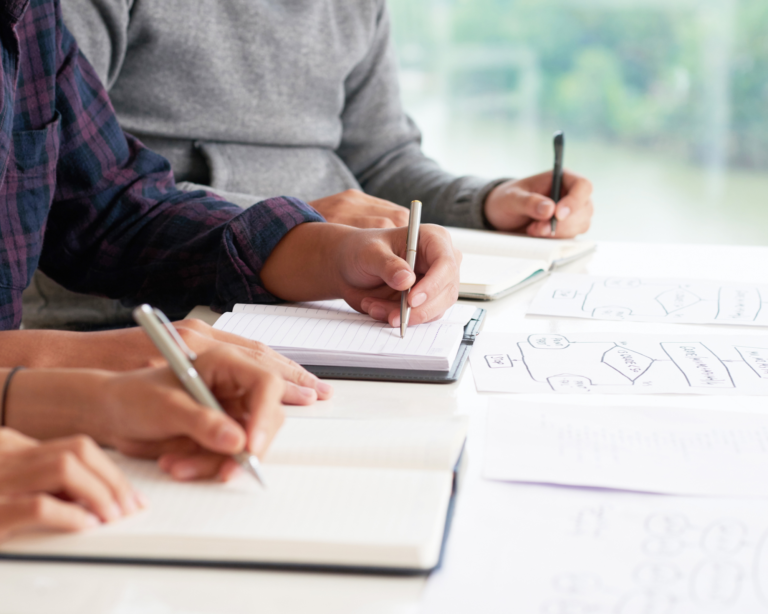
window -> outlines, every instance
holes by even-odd
[[[768,4],[765,0],[418,0],[390,0],[394,38],[401,68],[401,85],[406,108],[423,130],[425,152],[453,172],[486,176],[526,176],[552,167],[551,134],[559,128],[566,132],[566,165],[594,181],[596,210],[591,239],[768,244]]]

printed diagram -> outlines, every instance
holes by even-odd
[[[564,614],[572,612],[615,614],[673,614],[677,612],[722,612],[767,611],[766,591],[768,587],[766,542],[768,531],[760,537],[760,526],[731,517],[711,518],[698,524],[686,514],[659,512],[647,515],[642,525],[630,529],[639,539],[640,549],[629,558],[628,574],[622,574],[620,584],[608,574],[585,571],[558,573],[551,580],[551,597],[542,604],[541,614]],[[592,551],[603,537],[586,537]]]
[[[717,323],[768,326],[768,286],[683,280],[669,280],[630,278],[605,278],[583,275],[556,274],[549,279],[532,304],[528,313],[542,315],[556,315],[606,320],[647,321],[659,321],[689,323]]]
[[[768,337],[695,337],[683,335],[676,337],[629,335],[622,340],[611,334],[565,336],[557,334],[542,333],[527,336],[503,335],[478,343],[473,358],[473,369],[479,390],[515,392],[549,391],[569,393],[658,393],[662,392],[768,394]]]

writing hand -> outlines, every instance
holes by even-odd
[[[319,212],[328,222],[347,225],[359,228],[386,228],[408,226],[409,212],[407,208],[395,204],[389,201],[373,197],[359,190],[350,189],[340,193],[310,202],[309,204]]]
[[[145,505],[142,496],[134,492],[120,471],[101,449],[88,437],[78,436],[41,443],[9,428],[0,428],[0,542],[18,532],[43,529],[65,531],[75,531],[93,527],[133,513]],[[14,382],[16,387],[26,374],[20,374]]]
[[[552,182],[552,170],[532,177],[503,183],[496,187],[486,198],[484,211],[487,219],[496,229],[517,232],[524,232],[531,236],[540,237],[551,237],[550,220],[554,212],[558,220],[556,238],[571,238],[588,230],[594,210],[592,199],[592,185],[587,179],[569,171],[563,172],[563,188],[561,200],[556,206],[549,196]]]

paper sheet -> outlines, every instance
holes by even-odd
[[[613,320],[713,324],[732,324],[755,326],[768,326],[768,286],[762,285],[709,281],[662,279],[649,279],[630,277],[600,277],[587,275],[553,274],[545,283],[530,306],[527,314],[538,315],[575,317],[602,320]]]
[[[542,334],[510,334],[480,335],[475,343],[470,359],[477,390],[487,392],[533,393],[591,393],[634,394],[665,393],[741,395],[768,395],[768,336],[646,335],[622,335],[618,333]]]
[[[487,614],[531,613],[540,614],[699,614],[710,612],[729,614],[756,614],[768,611],[768,503],[757,500],[702,499],[581,491],[486,482],[459,500],[443,566],[429,578],[420,614],[465,614],[472,611]]]
[[[483,477],[497,480],[606,488],[665,494],[708,496],[768,497],[768,416],[752,413],[726,412],[672,408],[604,407],[520,403],[507,399],[493,399],[489,407]]]

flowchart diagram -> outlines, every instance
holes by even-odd
[[[768,285],[737,284],[724,282],[624,277],[601,277],[586,275],[553,274],[545,283],[527,311],[532,315],[562,316],[604,320],[743,325],[768,327]]]
[[[566,335],[544,333],[528,335],[505,334],[478,338],[471,359],[477,390],[482,391],[529,393],[535,392],[640,394],[658,393],[768,395],[768,337],[627,335],[621,337],[617,334],[580,334]]]

